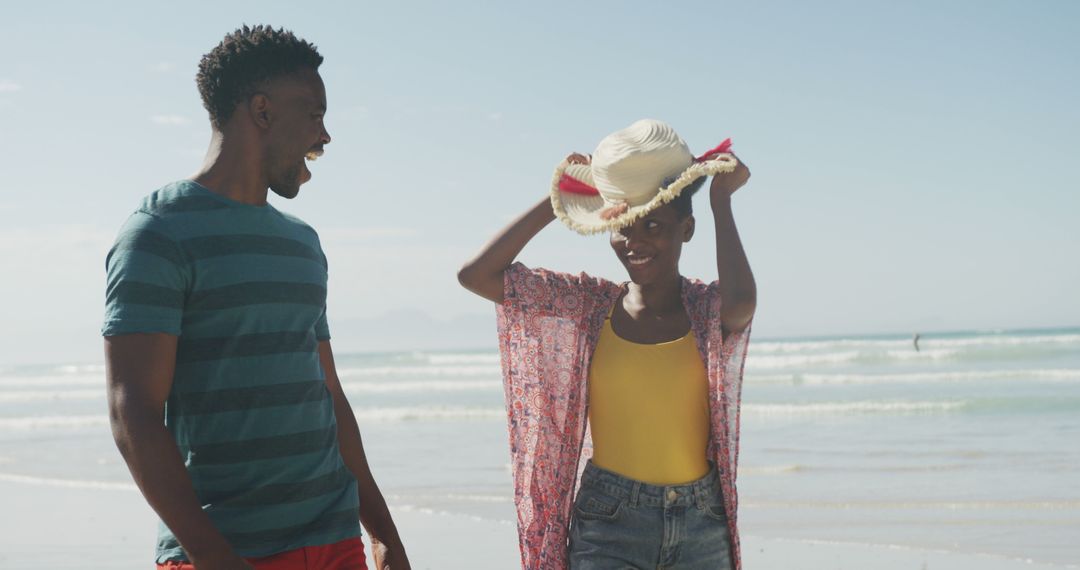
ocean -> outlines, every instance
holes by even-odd
[[[741,529],[744,535],[825,543],[852,543],[983,554],[1055,564],[1080,562],[1080,329],[957,332],[921,335],[917,351],[910,336],[886,335],[752,340],[743,390],[739,484]],[[388,501],[394,508],[432,514],[447,513],[513,526],[514,517],[499,359],[496,350],[351,354],[336,346],[339,374],[360,423],[370,464]],[[42,366],[0,367],[0,481],[25,485],[137,492],[110,436],[104,393],[104,366],[99,363],[57,363]]]

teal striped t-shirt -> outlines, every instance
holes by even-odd
[[[253,206],[226,199],[189,180],[169,184],[148,196],[126,222],[107,258],[107,296],[103,334],[164,333],[179,336],[173,385],[165,406],[165,423],[177,443],[205,512],[242,557],[258,557],[312,545],[328,544],[360,535],[357,486],[339,453],[332,401],[319,360],[318,343],[330,337],[326,317],[327,264],[315,231],[305,223],[270,206]],[[157,546],[157,562],[187,559],[174,535],[161,523]]]

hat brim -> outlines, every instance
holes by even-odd
[[[732,172],[739,162],[731,153],[722,153],[711,156],[705,161],[692,163],[669,184],[659,189],[654,197],[645,204],[630,207],[622,214],[609,218],[602,217],[601,212],[610,206],[600,195],[590,195],[560,190],[560,182],[565,175],[589,186],[595,187],[590,168],[586,165],[571,164],[566,159],[557,166],[552,181],[550,197],[553,210],[557,218],[574,231],[584,236],[616,230],[630,225],[654,210],[679,196],[684,189],[700,177]]]

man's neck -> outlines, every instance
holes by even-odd
[[[234,143],[224,132],[214,129],[203,165],[191,179],[215,193],[234,201],[246,204],[261,206],[267,204],[268,182],[261,170],[261,161],[242,145]]]

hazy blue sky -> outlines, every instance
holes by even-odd
[[[388,313],[413,310],[438,320],[493,313],[490,306],[458,288],[454,272],[496,229],[546,193],[553,166],[570,150],[589,152],[602,136],[645,116],[666,120],[698,151],[730,136],[755,175],[735,197],[736,217],[759,284],[757,337],[1080,325],[1080,68],[1080,3],[1072,2],[457,2],[302,3],[290,2],[138,2],[7,3],[0,24],[0,167],[5,195],[0,207],[1,363],[99,360],[104,256],[118,228],[143,195],[198,168],[210,133],[193,81],[199,57],[242,23],[283,25],[317,44],[324,55],[332,143],[297,200],[273,202],[319,229],[331,264],[330,319],[336,334]],[[623,277],[604,237],[583,238],[553,224],[521,257],[531,265]],[[707,201],[698,198],[699,233],[684,253],[683,273],[711,279],[714,273]],[[351,330],[347,350],[363,350],[364,339],[401,333]]]

